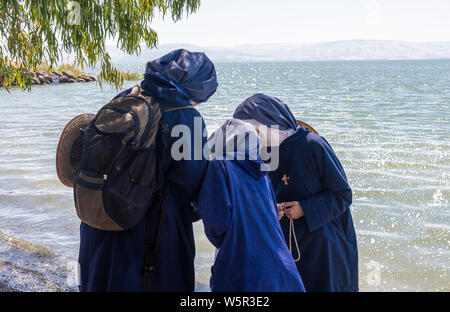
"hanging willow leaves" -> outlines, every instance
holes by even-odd
[[[98,83],[107,82],[119,88],[123,83],[122,76],[112,63],[106,47],[106,40],[114,40],[119,48],[127,54],[139,54],[142,44],[149,48],[154,48],[157,43],[157,34],[151,27],[151,23],[156,14],[160,14],[164,16],[168,15],[175,21],[194,12],[199,8],[200,0],[100,0],[96,1],[80,0],[75,1],[61,0],[0,0],[0,77],[3,81],[3,85],[7,88],[13,85],[18,85],[25,89],[29,89],[32,81],[29,72],[35,72],[38,65],[46,63],[51,67],[59,62],[62,58],[63,53],[74,54],[74,64],[83,68],[100,65],[101,69],[98,79]]]

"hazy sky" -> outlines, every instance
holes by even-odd
[[[313,42],[362,39],[397,40],[412,41],[450,41],[450,0],[203,0],[199,11],[179,22],[175,23],[169,18],[155,20],[153,27],[159,34],[159,43],[187,43],[206,46],[226,46],[251,43],[280,43]]]

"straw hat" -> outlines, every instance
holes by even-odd
[[[76,156],[77,152],[81,154],[81,140],[78,139],[81,137],[81,130],[84,130],[95,116],[95,114],[83,114],[75,117],[68,123],[62,132],[59,141],[56,153],[56,169],[59,180],[65,185],[69,187],[73,187],[72,181],[78,166],[78,160]]]
[[[309,130],[313,133],[318,135],[318,132],[311,126],[305,122],[298,120],[297,119],[297,124]]]

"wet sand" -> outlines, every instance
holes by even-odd
[[[13,292],[17,291],[15,290],[14,289],[7,286],[8,285],[0,284],[0,292]]]
[[[78,291],[74,287],[68,285],[68,269],[61,264],[61,260],[56,255],[52,255],[34,252],[28,249],[11,242],[0,239],[0,292],[57,292]]]

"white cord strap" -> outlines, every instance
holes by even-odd
[[[295,232],[294,221],[293,219],[290,219],[289,234],[289,249],[292,256],[294,257],[294,254],[292,252],[292,235],[294,238],[295,246],[297,250],[298,257],[296,259],[294,258],[294,261],[297,262],[301,259],[301,256],[300,251]]]

